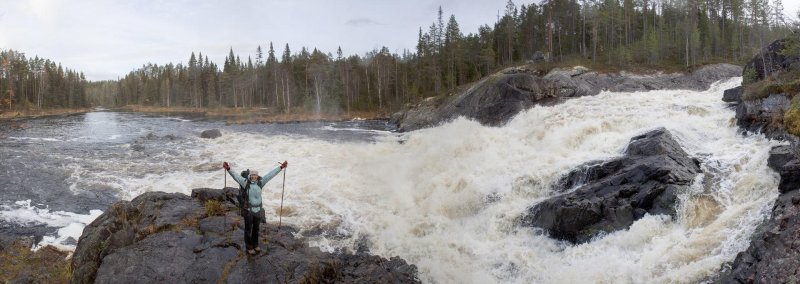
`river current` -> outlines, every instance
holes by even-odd
[[[768,211],[777,196],[778,175],[766,166],[769,148],[777,143],[758,135],[742,135],[734,124],[734,110],[720,100],[723,90],[740,84],[741,77],[716,83],[708,91],[657,91],[626,93],[604,92],[596,96],[576,98],[554,106],[539,106],[521,113],[503,127],[487,127],[463,118],[440,126],[402,134],[391,133],[382,121],[364,121],[227,126],[222,123],[188,118],[97,111],[82,115],[26,120],[27,128],[0,132],[0,234],[42,235],[42,243],[73,248],[82,228],[115,200],[130,199],[146,191],[189,192],[195,187],[221,188],[225,182],[221,163],[228,160],[236,170],[255,169],[265,172],[276,166],[278,161],[289,160],[283,222],[297,226],[301,232],[316,232],[310,243],[328,251],[351,251],[360,246],[377,255],[402,257],[419,268],[421,281],[435,283],[574,283],[597,282],[632,283],[697,282],[709,279],[746,247],[755,227],[768,216]],[[630,138],[657,127],[666,127],[689,154],[701,160],[703,172],[688,191],[679,193],[678,217],[646,215],[628,229],[602,236],[582,245],[572,245],[549,238],[535,230],[518,226],[517,221],[527,208],[555,194],[550,185],[562,175],[585,162],[620,156]],[[276,221],[282,185],[278,177],[267,185],[264,196],[268,219]],[[200,139],[200,131],[213,128],[220,128],[224,136],[217,139]]]

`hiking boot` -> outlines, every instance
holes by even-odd
[[[251,255],[255,255],[256,253],[257,252],[253,249],[249,249],[251,250],[247,250],[247,253]]]
[[[260,247],[256,247],[255,250],[258,254],[259,253],[262,251]]]

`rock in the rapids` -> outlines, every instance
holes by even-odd
[[[523,67],[508,68],[472,84],[465,89],[446,97],[436,97],[427,99],[394,114],[390,120],[391,124],[395,125],[398,131],[410,131],[437,125],[461,117],[473,119],[485,125],[494,126],[502,125],[522,111],[541,104],[555,104],[568,98],[598,94],[602,90],[625,92],[667,89],[680,89],[705,90],[715,81],[741,75],[741,67],[728,64],[714,64],[705,66],[691,72],[666,74],[661,73],[645,75],[632,74],[627,72],[611,73],[599,73],[580,66],[569,68],[557,68],[542,76],[538,71]]]
[[[583,243],[600,234],[625,229],[646,214],[664,214],[674,216],[677,192],[691,185],[696,175],[701,172],[698,161],[689,157],[666,129],[660,128],[631,139],[624,156],[607,161],[590,163],[574,170],[566,175],[557,189],[566,193],[553,197],[531,207],[521,220],[522,225],[542,228],[552,237],[574,243]]]
[[[744,87],[743,86],[739,86],[734,88],[728,89],[724,91],[722,101],[732,103],[738,103],[742,101],[742,97],[744,89]]]
[[[206,130],[201,133],[200,137],[203,138],[213,139],[216,138],[221,137],[222,134],[221,133],[219,129],[212,129],[210,130]]]
[[[279,228],[273,223],[263,225],[260,233],[262,254],[249,257],[243,250],[243,222],[234,203],[238,190],[233,187],[224,190],[206,189],[194,189],[191,197],[178,193],[148,192],[132,200],[115,202],[106,212],[85,228],[72,259],[73,271],[71,283],[317,283],[350,282],[373,283],[418,283],[416,267],[399,258],[385,259],[367,254],[327,253],[307,245],[306,240],[295,238],[296,230],[286,225]],[[221,216],[208,216],[205,207],[206,201],[221,201],[223,210]]]

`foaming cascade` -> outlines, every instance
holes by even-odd
[[[630,93],[609,93],[573,99],[556,106],[536,107],[518,115],[504,127],[492,128],[464,119],[433,128],[400,135],[386,135],[374,143],[333,143],[307,138],[242,134],[246,145],[238,146],[223,140],[210,141],[207,150],[217,160],[235,161],[236,168],[273,167],[274,161],[289,159],[285,206],[292,212],[282,220],[307,231],[324,231],[314,244],[327,250],[350,249],[365,246],[373,253],[385,256],[399,256],[417,265],[425,282],[480,283],[507,282],[525,283],[626,282],[691,282],[712,278],[724,263],[746,248],[754,228],[765,216],[777,193],[778,176],[765,165],[771,142],[760,136],[740,136],[733,122],[733,111],[720,101],[722,91],[740,83],[740,77],[716,84],[706,91],[657,91]],[[667,216],[647,216],[633,224],[628,230],[616,232],[582,245],[568,245],[516,224],[516,220],[527,208],[555,194],[549,185],[569,170],[585,162],[619,156],[631,137],[662,125],[671,131],[687,152],[701,160],[704,171],[690,191],[681,193],[677,221]],[[280,182],[272,182],[265,196],[269,208],[277,208],[280,196]],[[219,178],[208,177],[196,185],[218,182]],[[278,220],[274,209],[267,217]]]
[[[715,84],[707,91],[658,91],[627,93],[604,92],[596,96],[576,98],[555,106],[536,107],[522,113],[502,128],[487,127],[463,118],[434,128],[403,134],[379,134],[376,142],[330,142],[303,136],[262,134],[254,132],[235,133],[234,138],[194,141],[200,145],[193,153],[188,166],[230,161],[235,170],[256,169],[265,172],[285,159],[289,161],[283,221],[298,227],[303,232],[323,232],[311,243],[330,251],[368,248],[372,254],[401,257],[419,267],[422,281],[437,283],[472,283],[693,282],[711,279],[723,265],[748,246],[748,240],[757,225],[767,216],[767,210],[777,196],[778,176],[767,167],[768,150],[774,143],[759,135],[739,136],[733,120],[734,112],[719,100],[723,90],[739,85],[741,77]],[[646,215],[626,230],[604,235],[582,245],[570,245],[550,238],[533,229],[517,226],[517,220],[528,208],[555,194],[550,185],[566,172],[586,162],[620,156],[631,137],[657,127],[666,127],[689,154],[701,160],[703,171],[689,191],[679,193],[678,217]],[[183,191],[198,187],[223,187],[223,171],[199,172],[187,169],[167,174],[150,174],[124,180],[131,196],[153,189]],[[269,220],[278,221],[281,175],[268,184],[264,194]]]

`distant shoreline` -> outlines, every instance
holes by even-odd
[[[385,112],[370,111],[344,112],[336,114],[324,113],[317,114],[302,110],[289,113],[276,112],[267,108],[202,108],[180,107],[158,107],[134,105],[108,109],[111,111],[153,114],[169,114],[191,116],[197,116],[214,120],[221,120],[226,122],[226,124],[249,124],[272,123],[283,123],[317,121],[335,121],[364,120],[387,120],[390,114]]]
[[[90,108],[77,108],[73,109],[65,108],[56,108],[54,109],[23,110],[16,110],[4,111],[0,112],[0,121],[11,121],[19,119],[26,119],[48,117],[54,116],[69,115],[80,114],[90,112],[94,110]]]
[[[228,124],[288,123],[295,122],[322,121],[376,120],[388,120],[389,112],[365,111],[352,112],[348,114],[344,112],[337,114],[323,113],[317,114],[306,111],[296,111],[292,113],[277,113],[271,110],[262,108],[201,108],[179,107],[157,107],[134,105],[104,109],[105,111],[128,112],[161,115],[180,115],[224,121]],[[29,119],[56,116],[82,114],[98,110],[96,108],[60,109],[26,110],[3,111],[0,115],[0,121],[12,121],[22,119]]]

